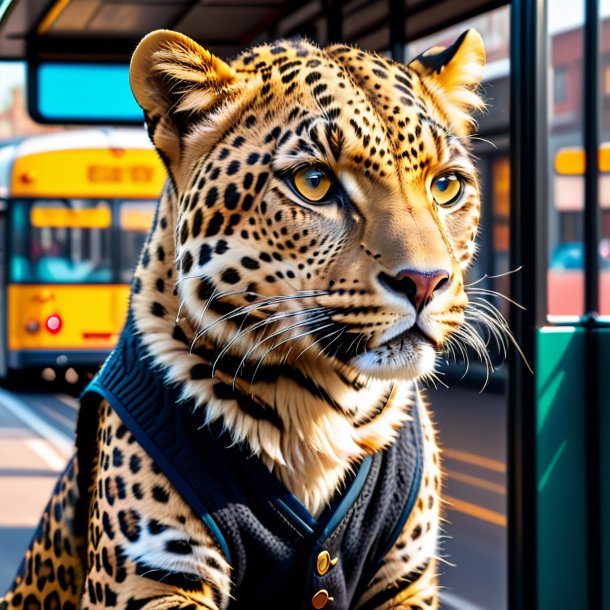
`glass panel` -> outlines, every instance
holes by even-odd
[[[88,220],[95,218],[111,219],[111,211],[109,203],[105,201],[79,200],[10,201],[12,255],[10,269],[10,281],[25,283],[103,283],[112,281],[111,250],[110,246],[111,232],[110,223],[92,225]],[[76,220],[82,214],[85,221],[79,224]],[[51,220],[46,226],[42,221],[46,218]]]
[[[31,109],[35,117],[44,121],[63,122],[96,122],[113,123],[118,122],[143,123],[143,113],[133,97],[129,84],[129,68],[127,64],[93,64],[43,63],[37,68],[31,67],[31,76],[36,84],[36,94],[32,101],[35,107]]]
[[[157,204],[153,201],[125,201],[119,203],[120,248],[119,263],[119,282],[130,283],[132,276],[133,270],[152,224]]]
[[[601,0],[600,5],[601,22],[600,27],[600,90],[601,106],[600,139],[602,143],[600,154],[600,176],[599,193],[601,210],[600,275],[600,314],[610,316],[610,0]]]
[[[584,312],[584,255],[583,250],[584,166],[582,125],[583,37],[584,0],[551,0],[548,4],[549,59],[550,67],[549,90],[549,156],[550,160],[548,222],[548,258],[549,262],[547,291],[549,316],[581,316]]]

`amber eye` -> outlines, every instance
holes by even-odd
[[[443,206],[449,206],[457,202],[462,192],[463,184],[460,177],[453,173],[449,173],[438,177],[433,180],[430,188],[432,196],[437,204]]]
[[[324,169],[317,167],[307,167],[296,172],[292,177],[292,183],[298,194],[310,202],[318,202],[323,201],[330,191],[332,184],[331,178]]]

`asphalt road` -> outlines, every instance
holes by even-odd
[[[427,391],[444,453],[446,516],[443,543],[443,562],[440,566],[443,608],[459,610],[505,610],[507,605],[506,570],[506,463],[505,429],[506,401],[501,394],[462,388],[454,384],[452,388]],[[77,410],[77,400],[65,394],[20,391],[16,392],[0,389],[0,593],[6,591],[57,477],[71,453],[71,442]]]

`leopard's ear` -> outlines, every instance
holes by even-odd
[[[486,104],[477,92],[477,88],[482,78],[485,64],[485,50],[482,38],[475,29],[466,30],[450,47],[434,47],[426,51],[414,59],[407,65],[416,72],[432,92],[438,95],[440,106],[445,109],[454,131],[457,135],[464,135],[470,131],[475,124],[471,114],[474,110],[482,110]]]
[[[130,82],[133,93],[139,105],[143,108],[150,136],[170,172],[174,173],[180,158],[180,139],[186,136],[192,121],[235,97],[239,89],[238,80],[232,68],[188,37],[170,30],[159,30],[149,34],[140,42],[133,55],[130,67]]]

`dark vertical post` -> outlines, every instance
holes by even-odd
[[[510,248],[511,269],[523,268],[511,276],[511,297],[524,306],[526,311],[512,310],[511,327],[528,361],[535,367],[536,353],[536,328],[544,323],[546,312],[546,270],[547,156],[546,152],[547,130],[546,101],[546,27],[543,0],[513,0],[511,7],[511,180]],[[534,376],[514,349],[511,354],[508,419],[508,448],[509,482],[508,505],[508,556],[509,610],[537,608],[536,496],[536,389]]]
[[[583,98],[584,144],[586,160],[585,179],[584,240],[585,268],[585,314],[596,317],[599,307],[599,217],[598,172],[599,126],[599,24],[599,0],[586,0],[585,5],[584,40],[584,89]]]
[[[599,255],[598,251],[600,238],[599,177],[598,151],[599,143],[599,0],[585,0],[584,38],[584,81],[583,104],[585,165],[584,232],[586,355],[585,399],[586,403],[587,498],[588,608],[602,608],[602,525],[601,500],[599,491],[601,482],[600,447],[601,404],[599,398],[599,368],[597,335],[594,331],[599,308]]]
[[[405,63],[405,18],[406,14],[405,7],[405,0],[389,0],[389,17],[390,39],[390,44],[391,58],[400,63]]]
[[[342,4],[341,0],[327,0],[323,2],[327,25],[327,44],[342,42],[343,36],[343,23]]]

